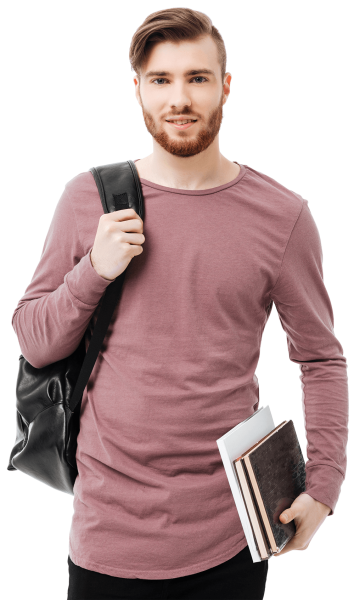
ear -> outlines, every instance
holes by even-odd
[[[135,85],[135,95],[140,106],[142,107],[142,104],[140,94],[140,85],[137,75],[136,77],[135,75],[133,80]]]
[[[226,102],[230,93],[230,85],[232,77],[231,73],[227,72],[225,75],[224,79],[223,88],[224,99],[223,104]]]

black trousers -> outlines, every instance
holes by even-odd
[[[128,600],[132,599],[175,600],[263,600],[268,570],[268,559],[254,564],[247,545],[242,551],[232,558],[219,565],[195,574],[169,579],[150,580],[146,579],[130,579],[115,577],[85,569],[74,564],[68,555],[69,578],[68,600]]]

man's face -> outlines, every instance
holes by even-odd
[[[223,116],[222,107],[226,100],[229,92],[230,74],[226,74],[224,86],[221,77],[221,69],[217,54],[217,47],[211,37],[207,36],[196,41],[182,41],[178,43],[164,42],[156,44],[152,49],[141,73],[140,86],[137,78],[134,78],[137,99],[142,108],[144,120],[149,133],[168,152],[179,157],[191,157],[208,148],[218,134]],[[187,124],[176,124],[171,121],[178,117],[183,120],[194,120]]]

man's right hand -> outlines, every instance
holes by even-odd
[[[140,216],[136,213],[134,209],[129,208],[104,214],[100,217],[95,239],[90,255],[92,265],[96,272],[104,278],[112,281],[122,273],[127,267],[133,257],[142,253],[143,251],[142,245],[146,239],[143,233],[143,222]]]

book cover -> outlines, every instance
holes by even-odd
[[[262,559],[268,558],[275,552],[279,551],[272,532],[270,526],[253,472],[251,479],[248,471],[252,471],[250,464],[248,470],[244,459],[251,453],[251,451],[261,444],[288,421],[284,421],[250,447],[238,458],[234,461],[234,465],[242,492],[255,539],[258,550]]]
[[[305,483],[306,476],[304,459],[294,426],[293,421],[289,420],[258,445],[248,452],[242,460],[246,468],[259,510],[264,524],[265,530],[273,551],[280,551],[290,539],[295,535],[296,529],[294,521],[284,525],[279,519],[280,514],[292,504],[296,497],[306,490]]]

